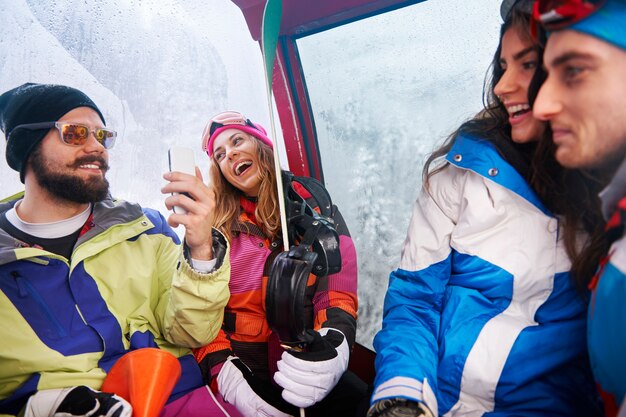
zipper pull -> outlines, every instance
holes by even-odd
[[[20,297],[24,298],[28,296],[28,292],[23,282],[24,278],[20,275],[18,271],[12,271],[11,274],[15,280],[18,288],[18,290]]]

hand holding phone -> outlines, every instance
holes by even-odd
[[[196,171],[193,149],[178,146],[170,148],[168,152],[170,172],[165,173],[164,177],[168,182],[160,191],[165,194],[173,194],[166,198],[164,204],[175,212],[168,217],[167,221],[170,226],[175,228],[183,225],[185,229],[184,240],[186,245],[189,249],[189,254],[193,260],[213,260],[212,243],[213,214],[215,210],[215,197],[214,190],[204,183],[201,173]],[[179,193],[187,195],[192,201],[174,195]],[[181,200],[185,200],[187,209],[179,206],[183,204]]]
[[[187,147],[176,146],[170,148],[168,151],[169,167],[170,171],[175,171],[191,175],[195,175],[195,168],[194,153],[192,149]],[[173,208],[174,213],[179,214],[187,214],[186,210],[183,208],[175,205]],[[185,193],[183,194],[191,198],[189,194]],[[178,193],[171,193],[174,195]]]

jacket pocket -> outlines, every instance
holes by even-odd
[[[35,331],[51,339],[59,339],[67,336],[67,333],[48,304],[35,287],[28,279],[20,275],[16,270],[10,273],[15,281],[19,298],[28,298],[27,304],[31,306],[36,306],[37,313],[29,308],[25,315],[22,311],[24,317]]]
[[[224,330],[228,333],[252,337],[260,335],[264,327],[267,327],[265,317],[253,314],[229,311],[225,311],[224,326]]]

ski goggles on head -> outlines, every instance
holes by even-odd
[[[79,123],[57,122],[42,122],[38,123],[24,124],[16,126],[12,129],[11,134],[19,129],[34,130],[39,130],[55,128],[59,131],[60,138],[63,143],[72,146],[83,146],[88,140],[90,133],[92,133],[97,141],[106,149],[110,149],[114,146],[117,135],[116,131],[105,128],[101,128],[91,129],[87,126]]]
[[[564,28],[586,18],[601,8],[606,2],[606,0],[537,0],[534,5],[533,9],[531,29],[531,33],[535,36],[539,31],[538,25],[540,25],[548,32]]]
[[[238,125],[255,127],[249,119],[248,119],[242,114],[238,112],[230,111],[226,111],[216,115],[211,119],[207,125],[203,136],[207,134],[207,130],[209,135],[209,136],[214,134],[217,129],[224,126],[229,125]]]
[[[224,111],[212,117],[205,127],[202,137],[202,150],[210,156],[213,154],[213,143],[216,137],[223,131],[230,128],[238,129],[255,137],[272,148],[272,143],[263,127],[252,122],[241,113],[233,111]]]

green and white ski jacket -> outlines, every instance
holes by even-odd
[[[179,239],[159,213],[122,200],[108,199],[94,205],[92,214],[76,243],[70,260],[37,247],[29,247],[0,228],[0,376],[0,414],[17,414],[34,391],[78,385],[86,385],[98,390],[108,371],[121,356],[133,349],[155,347],[166,350],[178,357],[183,369],[181,377],[172,394],[173,399],[202,385],[202,377],[189,348],[204,346],[214,339],[223,321],[223,310],[229,298],[228,284],[230,272],[227,243],[222,235],[214,232],[214,252],[219,259],[214,272],[203,274],[193,270],[183,255]],[[0,204],[0,213],[5,212],[15,204],[15,200]]]

